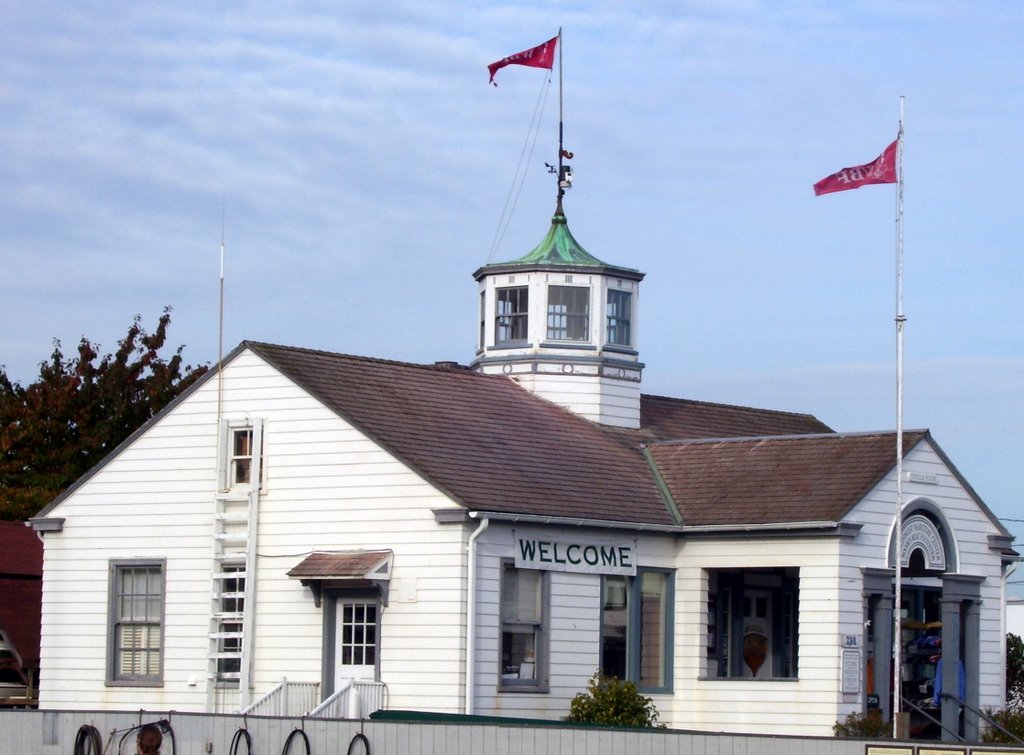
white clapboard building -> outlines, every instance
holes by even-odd
[[[836,720],[874,708],[890,716],[895,558],[902,559],[901,689],[909,700],[928,708],[936,685],[963,678],[964,720],[955,697],[934,712],[971,736],[978,724],[972,709],[1003,705],[1004,587],[1011,537],[925,430],[904,433],[902,543],[895,544],[895,433],[839,433],[807,415],[644,395],[637,342],[641,272],[598,261],[574,241],[560,205],[541,245],[519,260],[479,268],[479,342],[473,363],[419,365],[247,341],[32,520],[45,543],[41,708],[274,712],[286,703],[312,715],[365,715],[376,708],[551,719],[566,717],[571,699],[596,671],[635,681],[670,727],[719,731],[829,735]],[[952,674],[936,670],[940,653]]]

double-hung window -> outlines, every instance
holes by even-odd
[[[163,658],[164,588],[164,561],[121,561],[111,563],[108,640],[108,683],[145,686],[161,685],[162,681]]]
[[[589,341],[589,310],[590,288],[575,286],[559,286],[553,285],[548,287],[547,328],[547,340],[570,341]]]
[[[258,418],[244,424],[237,424],[223,420],[221,427],[220,451],[218,461],[220,485],[222,490],[246,488],[252,486],[254,471],[258,478],[257,488],[263,487],[266,477],[263,460],[263,422]]]
[[[651,569],[640,569],[635,577],[609,575],[604,577],[602,583],[601,660],[601,672],[606,675],[632,681],[645,691],[668,691],[672,685],[672,602],[673,576],[671,572]]]
[[[545,691],[547,684],[547,572],[533,569],[517,569],[512,562],[502,564],[500,589],[501,633],[500,660],[500,688],[505,689]]]
[[[631,316],[632,296],[631,292],[614,289],[609,289],[607,293],[606,323],[607,327],[606,338],[607,343],[613,345],[627,347],[632,345],[631,336]]]
[[[231,447],[230,468],[231,484],[236,485],[251,484],[254,446],[254,435],[252,427],[233,429],[231,435]]]
[[[496,295],[495,339],[496,344],[525,341],[528,339],[528,287],[519,287],[497,288]]]

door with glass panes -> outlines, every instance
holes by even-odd
[[[348,679],[375,681],[378,646],[379,609],[377,602],[372,600],[339,598],[337,602],[336,615],[335,650],[335,686],[339,687]]]

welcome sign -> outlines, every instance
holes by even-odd
[[[634,576],[636,572],[636,541],[604,541],[580,538],[554,538],[546,534],[513,531],[515,567],[556,571]]]

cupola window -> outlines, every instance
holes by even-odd
[[[631,301],[632,297],[631,292],[613,289],[609,289],[607,301],[607,343],[622,346],[631,346]]]
[[[570,341],[589,341],[589,307],[590,289],[585,287],[571,286],[550,286],[548,290],[547,340]]]
[[[496,343],[504,343],[527,340],[528,312],[528,287],[497,288],[496,306],[495,337]]]

